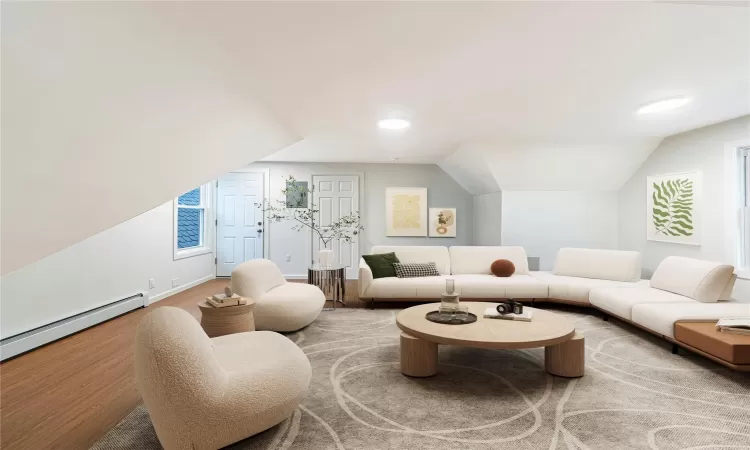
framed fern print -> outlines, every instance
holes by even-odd
[[[700,186],[701,178],[699,172],[691,172],[647,177],[647,240],[692,245],[701,245],[701,223]]]

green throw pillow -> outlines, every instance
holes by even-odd
[[[393,264],[400,262],[394,252],[381,254],[367,255],[362,256],[365,261],[371,269],[373,274],[373,279],[388,277],[395,277],[396,273]]]

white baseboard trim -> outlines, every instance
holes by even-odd
[[[160,294],[148,298],[145,303],[145,306],[148,306],[163,299],[171,296],[203,283],[211,280],[216,278],[215,274],[211,274],[209,275],[189,283],[184,284]]]
[[[0,346],[0,360],[5,360],[55,341],[136,309],[143,307],[146,299],[146,293],[140,293],[108,305],[103,306],[53,323],[3,340]]]

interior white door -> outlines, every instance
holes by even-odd
[[[316,222],[325,228],[342,217],[359,211],[359,175],[313,175],[313,183],[314,189],[313,200],[320,211],[316,218]],[[344,239],[332,242],[330,247],[334,252],[337,264],[346,266],[346,275],[348,279],[356,279],[358,275],[359,249],[359,236],[356,236],[352,243],[347,243]],[[318,239],[313,239],[313,259],[317,259],[318,250],[322,247],[322,242]]]
[[[264,257],[264,223],[262,209],[262,204],[264,197],[264,172],[232,172],[218,179],[217,224],[217,276],[230,276],[233,269],[240,263],[253,259]]]

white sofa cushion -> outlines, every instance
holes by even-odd
[[[665,291],[660,290],[647,287],[627,288],[595,288],[590,291],[589,298],[591,305],[595,306],[616,316],[629,320],[631,320],[632,309],[635,305],[651,303],[683,303],[690,300],[683,296]]]
[[[578,303],[584,305],[589,305],[589,295],[591,290],[596,288],[611,287],[623,288],[644,287],[648,287],[648,280],[641,280],[637,282],[627,282],[606,280],[598,279],[556,275],[549,272],[537,272],[533,271],[529,274],[536,279],[548,285],[549,289],[549,298]]]
[[[462,274],[460,275],[454,275],[456,289],[461,298],[467,299],[474,298],[504,299],[509,298],[524,299],[543,298],[547,298],[548,294],[548,288],[546,284],[528,275],[519,275],[515,274],[509,277],[497,277],[493,275],[479,274]]]
[[[557,252],[553,273],[557,275],[628,282],[635,282],[641,279],[641,253],[634,251],[607,250],[580,248],[562,248]]]
[[[666,258],[661,262],[652,276],[650,284],[652,288],[668,291],[688,297],[701,302],[716,302],[721,298],[727,286],[732,281],[734,266],[708,261],[676,256],[671,256]]]
[[[446,275],[450,274],[450,257],[447,247],[443,246],[397,246],[377,245],[372,247],[371,254],[377,254],[394,252],[401,263],[418,263],[435,262],[439,273]]]
[[[643,304],[635,305],[632,309],[632,321],[652,331],[673,339],[674,323],[679,320],[717,320],[721,318],[742,316],[746,317],[750,315],[750,304],[735,302],[705,303],[689,300],[685,302],[668,304]]]
[[[406,299],[416,298],[433,299],[440,299],[443,292],[445,292],[446,278],[453,278],[449,276],[442,276],[436,277],[403,278],[390,277],[374,279],[369,285],[364,293],[364,298],[393,298],[397,299],[401,298]]]
[[[450,254],[451,273],[455,275],[462,274],[491,274],[490,267],[493,262],[500,259],[506,259],[511,261],[515,267],[515,274],[524,275],[529,273],[527,256],[523,247],[517,246],[453,246],[449,248]]]

